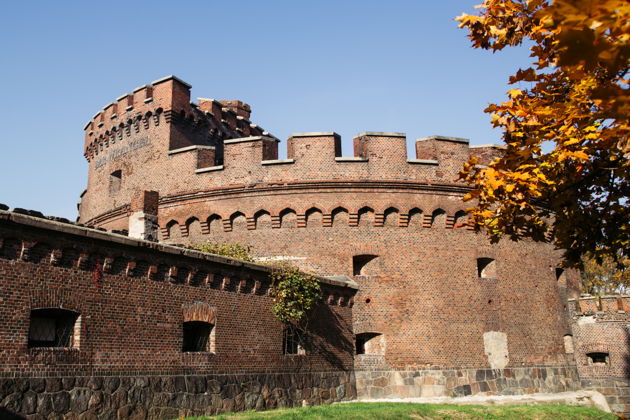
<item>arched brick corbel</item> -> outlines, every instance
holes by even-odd
[[[274,214],[276,215],[271,215],[271,225],[273,229],[276,229],[281,228],[281,216],[278,214]]]
[[[297,227],[300,228],[306,228],[307,225],[306,214],[302,212],[302,213],[297,214]]]
[[[201,233],[204,234],[209,234],[210,232],[210,226],[207,220],[205,221],[200,221]]]
[[[255,230],[256,228],[256,221],[255,216],[250,216],[246,217],[246,226],[247,230]]]
[[[223,228],[224,232],[231,232],[232,230],[232,221],[228,218],[222,218]]]
[[[136,262],[134,261],[129,261],[127,264],[125,272],[126,276],[129,277],[135,276],[136,272]]]
[[[51,251],[50,260],[50,264],[54,266],[56,266],[60,265],[62,261],[63,253],[61,249],[54,249]]]
[[[87,253],[80,253],[79,257],[77,261],[77,268],[84,270],[87,269],[89,261],[89,254]]]
[[[409,213],[399,213],[399,227],[408,227],[409,225]]]
[[[158,270],[159,270],[157,265],[150,265],[148,269],[147,275],[150,280],[154,280],[156,279],[158,274]]]
[[[168,226],[163,226],[159,228],[163,239],[169,239],[170,237],[169,230]]]
[[[26,241],[22,241],[22,245],[21,247],[19,259],[25,262],[30,260],[31,258],[31,252],[34,247],[35,247],[36,243],[37,242]]]
[[[349,212],[349,226],[352,227],[357,227],[359,224],[359,216],[358,211],[351,211],[353,212]]]
[[[102,269],[104,273],[111,273],[113,268],[114,258],[110,257],[105,257],[103,260]]]
[[[177,266],[172,266],[169,268],[168,275],[169,281],[172,283],[176,283],[178,274],[179,271]]]

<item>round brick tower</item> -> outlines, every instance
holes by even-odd
[[[366,132],[354,137],[354,157],[342,157],[340,136],[331,132],[292,134],[287,143],[287,159],[278,160],[278,140],[250,121],[250,106],[239,101],[190,100],[189,85],[172,76],[139,88],[104,108],[86,126],[85,155],[89,162],[88,186],[79,205],[79,222],[112,230],[129,230],[131,219],[147,203],[133,204],[152,190],[160,241],[179,243],[213,241],[249,244],[259,258],[289,260],[320,275],[352,277],[361,288],[352,305],[356,339],[356,368],[407,371],[415,369],[557,367],[573,366],[572,356],[565,354],[563,337],[569,332],[563,309],[567,295],[577,295],[577,274],[559,269],[559,255],[550,244],[527,241],[489,244],[485,237],[468,230],[462,197],[468,187],[456,181],[458,172],[470,155],[478,155],[482,164],[492,158],[498,146],[469,146],[467,139],[433,136],[416,140],[416,158],[407,158],[405,134]]]

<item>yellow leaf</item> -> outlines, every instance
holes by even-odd
[[[522,95],[522,91],[519,89],[512,89],[508,91],[508,95],[512,98],[515,98]]]

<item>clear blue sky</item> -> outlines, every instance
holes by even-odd
[[[492,129],[487,115],[481,112],[488,103],[504,100],[508,76],[528,62],[528,52],[522,49],[493,53],[472,49],[464,31],[452,19],[465,11],[471,13],[478,0],[419,1],[341,1],[152,1],[52,1],[6,2],[0,13],[0,75],[2,79],[2,99],[0,106],[0,204],[39,210],[46,214],[75,218],[78,199],[87,182],[87,165],[82,155],[84,124],[107,103],[138,86],[172,73],[193,85],[192,98],[241,99],[252,105],[252,120],[283,140],[281,149],[284,154],[285,140],[292,132],[335,131],[342,135],[345,156],[351,155],[351,136],[363,131],[394,131],[407,133],[410,150],[414,138],[435,134],[470,138],[472,144],[500,143],[500,132]]]

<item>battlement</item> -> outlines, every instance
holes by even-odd
[[[251,112],[250,106],[242,101],[234,100],[217,101],[212,99],[198,98],[198,104],[191,103],[190,92],[191,85],[174,76],[168,76],[137,88],[131,92],[121,95],[98,112],[93,117],[84,127],[85,134],[84,155],[88,161],[110,146],[144,130],[164,124],[177,124],[186,125],[194,130],[206,133],[210,142],[214,139],[219,140],[254,135],[269,135],[263,129],[249,120]],[[175,141],[172,148],[181,146]],[[192,143],[200,142],[192,139]]]
[[[286,140],[286,159],[279,159],[280,140],[250,121],[251,107],[242,101],[199,98],[197,104],[190,101],[190,85],[174,76],[168,76],[121,96],[96,114],[86,126],[84,154],[90,163],[89,189],[81,201],[80,220],[92,223],[102,215],[127,206],[132,195],[141,190],[155,190],[164,198],[201,193],[210,189],[227,189],[258,185],[279,185],[300,184],[302,188],[345,188],[333,183],[371,183],[368,188],[395,188],[409,191],[414,188],[460,194],[465,193],[466,187],[458,181],[458,174],[470,156],[478,156],[480,164],[486,164],[501,152],[497,145],[470,146],[468,139],[435,135],[416,139],[414,156],[408,156],[406,133],[364,131],[354,136],[351,156],[343,156],[341,135],[331,131],[294,133]]]
[[[609,320],[613,319],[620,320],[630,320],[630,295],[624,295],[587,296],[576,299],[568,299],[568,309],[573,317],[592,316],[599,320]]]

